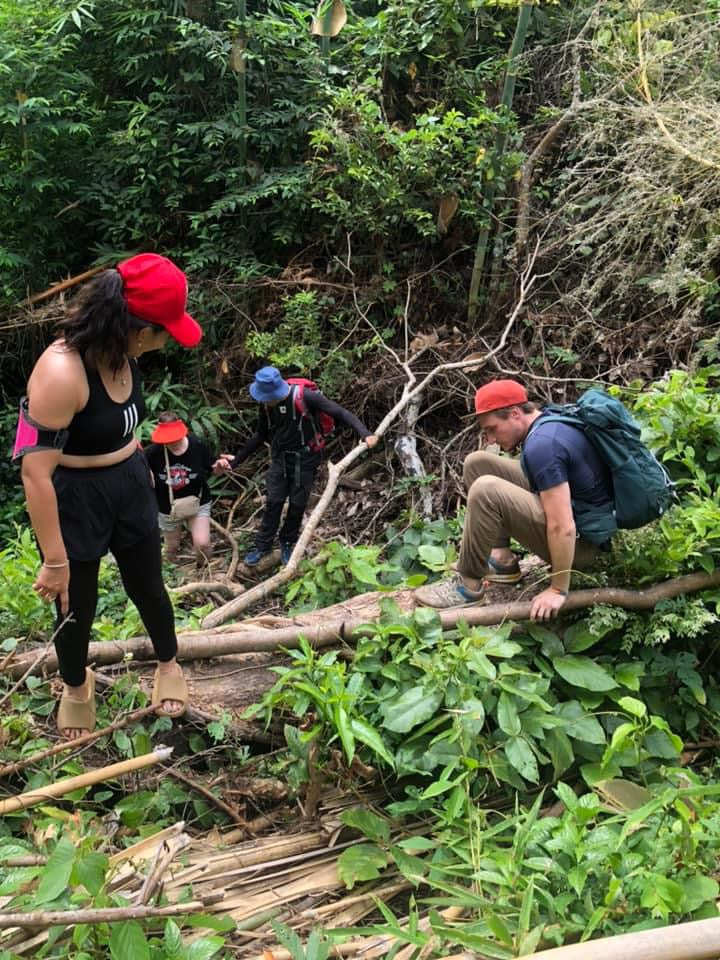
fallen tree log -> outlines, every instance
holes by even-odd
[[[200,631],[178,634],[178,659],[182,661],[297,647],[301,636],[318,648],[353,640],[370,633],[368,625],[380,618],[380,601],[392,597],[406,614],[415,609],[414,590],[405,590],[395,594],[373,593],[352,599],[365,601],[362,614],[353,614],[351,601],[308,614],[305,623],[302,618],[278,618],[282,626],[275,628],[266,626],[273,619],[265,616],[238,626],[236,630]],[[720,586],[720,569],[710,574],[699,572],[672,579],[638,591],[610,587],[571,591],[561,611],[564,614],[601,604],[638,611],[651,610],[662,600]],[[499,603],[438,611],[444,629],[452,629],[462,620],[470,626],[493,626],[509,621],[529,620],[531,601]],[[88,660],[100,666],[121,662],[127,658],[139,661],[155,660],[156,656],[151,642],[144,636],[122,641],[90,643]],[[31,657],[11,665],[9,670],[21,675],[32,661]],[[57,660],[53,654],[44,662],[43,668],[57,670]]]

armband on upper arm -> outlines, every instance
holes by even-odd
[[[62,450],[68,438],[68,430],[47,428],[30,417],[28,410],[29,402],[27,397],[23,397],[20,404],[18,421],[12,459],[17,459],[28,453],[49,450]]]

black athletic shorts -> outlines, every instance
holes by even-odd
[[[143,454],[138,450],[121,463],[107,467],[79,469],[58,466],[54,472],[53,482],[57,497],[61,531],[68,555],[72,560],[85,561],[99,559],[109,550],[116,552],[130,547],[147,536],[158,524],[157,500],[151,484],[149,467]]]

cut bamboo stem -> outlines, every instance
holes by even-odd
[[[633,960],[716,960],[720,953],[720,918],[713,918],[595,940],[542,951],[524,957],[536,960]]]
[[[87,772],[78,776],[67,778],[37,789],[0,801],[0,816],[19,810],[26,809],[52,798],[61,797],[74,790],[108,780],[167,760],[173,752],[173,747],[164,747],[147,754]]]
[[[70,927],[80,924],[94,924],[120,922],[136,919],[175,917],[197,913],[205,911],[209,903],[218,901],[218,894],[213,897],[184,903],[161,907],[136,906],[130,907],[57,911],[36,911],[24,913],[0,913],[0,928],[45,928],[53,926],[63,926]]]

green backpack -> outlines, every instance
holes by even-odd
[[[584,393],[575,404],[545,406],[542,417],[534,423],[561,422],[582,429],[611,473],[614,493],[614,506],[607,509],[573,499],[573,509],[579,534],[597,545],[605,542],[619,529],[632,529],[641,527],[661,517],[675,499],[674,485],[665,469],[640,438],[640,428],[621,402],[600,390],[592,389]]]

